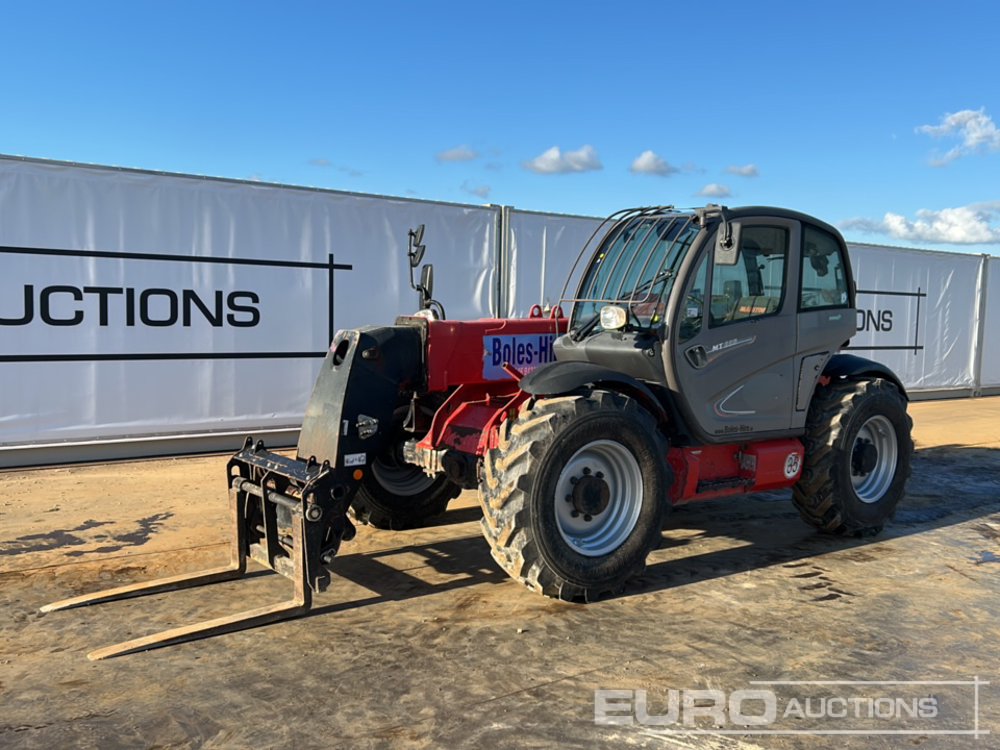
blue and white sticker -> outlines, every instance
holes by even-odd
[[[344,467],[359,466],[364,466],[366,463],[366,453],[356,453],[352,454],[344,454]]]
[[[484,336],[484,360],[483,377],[487,380],[499,380],[511,378],[502,368],[506,362],[524,375],[541,365],[554,361],[553,344],[556,334],[520,334],[522,335]]]

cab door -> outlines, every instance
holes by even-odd
[[[785,433],[791,429],[794,410],[798,257],[801,230],[798,221],[764,217],[760,220],[742,219],[734,224],[734,236],[738,238],[735,258],[716,258],[714,238],[707,242],[679,298],[671,337],[671,360],[678,405],[700,438],[709,442],[731,442],[738,437]]]
[[[803,429],[817,381],[829,359],[843,347],[855,333],[856,314],[853,288],[854,284],[846,246],[840,236],[827,229],[806,223],[802,230],[802,246],[797,328],[798,367],[793,425]]]

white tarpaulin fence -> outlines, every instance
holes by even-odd
[[[979,303],[978,288],[983,256],[913,250],[860,244],[848,244],[857,287],[858,330],[849,347],[886,365],[899,376],[908,389],[928,390],[975,387],[974,359]]]
[[[23,448],[55,444],[127,444],[176,436],[256,433],[298,426],[332,329],[385,323],[416,308],[416,295],[409,287],[405,252],[408,228],[426,224],[427,260],[435,264],[437,293],[452,319],[526,315],[533,304],[554,305],[581,248],[601,221],[592,218],[450,204],[0,157],[0,466],[22,463]],[[852,344],[898,371],[908,387],[920,391],[1000,388],[1000,342],[989,334],[1000,326],[1000,259],[853,244],[851,252],[858,282],[859,332]]]
[[[557,303],[567,278],[581,250],[601,224],[601,220],[588,217],[552,215],[509,209],[505,209],[504,214],[507,239],[503,256],[505,263],[502,287],[505,291],[503,313],[509,317],[525,317],[536,303],[547,308]],[[585,257],[580,266],[587,262]],[[576,290],[571,287],[570,295]]]
[[[437,288],[445,292],[450,317],[487,317],[495,307],[499,209],[444,204],[0,158],[0,446],[142,437],[175,433],[241,432],[298,425],[333,329],[388,322],[417,308],[416,295],[409,287],[406,247],[408,229],[423,223],[437,262]]]
[[[985,313],[981,339],[982,352],[981,363],[981,384],[983,388],[1000,389],[1000,258],[993,257],[988,259],[986,266],[985,303]]]

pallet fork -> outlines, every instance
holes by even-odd
[[[237,579],[246,575],[248,557],[293,580],[293,597],[287,601],[168,630],[89,652],[89,660],[99,660],[250,628],[303,615],[311,608],[313,593],[320,593],[329,583],[330,575],[325,566],[338,551],[340,542],[352,539],[356,530],[346,516],[349,501],[342,486],[334,486],[330,463],[288,458],[266,450],[262,442],[247,438],[243,449],[231,458],[228,465],[230,519],[232,528],[229,565],[138,583],[61,600],[41,607],[42,613],[132,598]]]

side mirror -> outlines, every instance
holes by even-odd
[[[432,300],[433,294],[434,277],[432,264],[427,264],[422,267],[419,289],[421,300],[421,307],[427,307],[428,303]]]
[[[738,252],[740,244],[740,224],[736,223],[724,222],[719,227],[716,233],[716,240],[714,256],[714,264],[719,265],[731,266],[737,263]]]
[[[422,243],[425,227],[423,223],[415,229],[409,229],[409,242],[408,255],[411,268],[415,268],[420,265],[425,251],[425,247]]]

